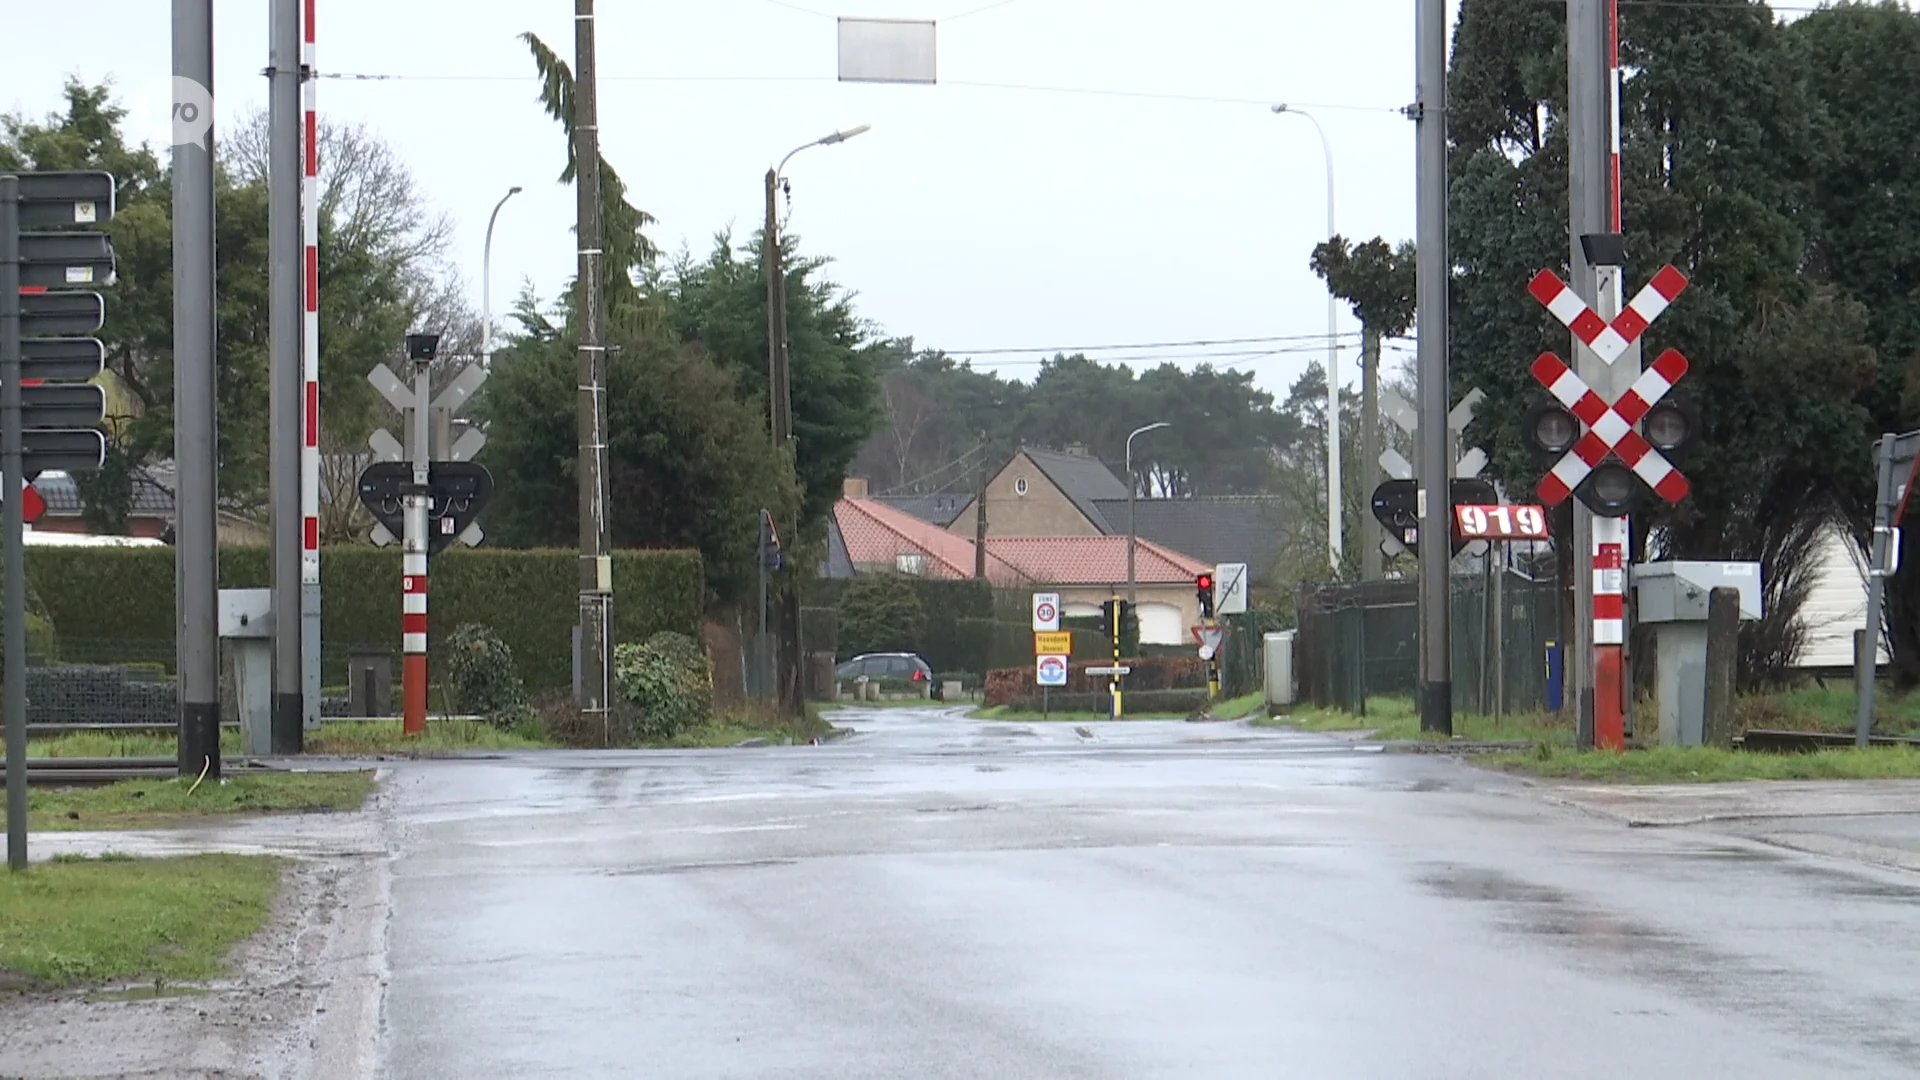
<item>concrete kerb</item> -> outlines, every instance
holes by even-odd
[[[1513,777],[1541,800],[1637,828],[1681,827],[1720,822],[1904,815],[1920,812],[1920,781],[1746,781],[1677,785],[1582,785],[1554,779]]]

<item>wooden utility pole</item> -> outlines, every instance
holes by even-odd
[[[992,475],[987,468],[989,460],[986,456],[986,441],[984,431],[981,436],[982,454],[980,466],[980,477],[977,487],[975,525],[975,579],[986,579],[987,557],[986,549],[987,531],[987,487]]]
[[[612,577],[607,512],[605,405],[605,307],[595,69],[593,0],[575,0],[576,49],[573,112],[573,131],[576,172],[578,262],[576,287],[579,333],[577,366],[578,404],[580,692],[579,707],[590,717],[597,712],[602,722],[603,738],[611,734],[609,725]]]

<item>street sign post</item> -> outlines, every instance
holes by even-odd
[[[107,234],[93,231],[24,231],[106,225],[115,214],[114,178],[105,172],[46,172],[0,175],[0,504],[0,525],[4,532],[4,661],[0,668],[4,711],[9,865],[19,871],[27,864],[26,733],[26,597],[24,537],[26,523],[39,513],[28,504],[40,500],[28,485],[44,469],[74,472],[98,469],[105,457],[105,437],[98,428],[104,416],[104,394],[97,386],[39,380],[97,376],[103,351],[92,339],[64,340],[54,335],[97,331],[105,310],[98,293],[73,302],[45,299],[54,290],[113,281],[114,253]]]

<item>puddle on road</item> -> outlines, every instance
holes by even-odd
[[[600,876],[648,876],[673,875],[718,870],[756,869],[795,865],[799,860],[791,859],[756,859],[748,860],[718,861],[604,868],[599,871]]]
[[[1820,981],[1810,969],[1764,963],[1761,957],[1722,951],[1653,925],[1582,904],[1566,891],[1518,878],[1493,868],[1441,864],[1432,866],[1416,880],[1438,896],[1490,905],[1493,924],[1503,931],[1549,943],[1571,956],[1576,964],[1607,975],[1623,975],[1721,1013],[1764,1022],[1805,1041],[1808,1061],[1819,1061],[1816,1048],[1833,1046],[1867,1050],[1905,1063],[1920,1055],[1920,1037],[1885,1022],[1885,1014],[1859,1010],[1838,997],[1823,1005],[1811,1003],[1807,992]],[[1677,854],[1696,857],[1758,861],[1752,852],[1740,848],[1720,847]],[[1786,872],[1827,875],[1787,863]]]

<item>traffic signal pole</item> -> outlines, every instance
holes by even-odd
[[[0,176],[0,479],[5,482],[0,499],[4,528],[4,587],[9,604],[4,630],[4,715],[5,729],[8,863],[13,870],[23,870],[27,862],[26,720],[25,669],[25,620],[12,614],[26,611],[23,542],[23,436],[21,420],[19,186],[15,176]]]

